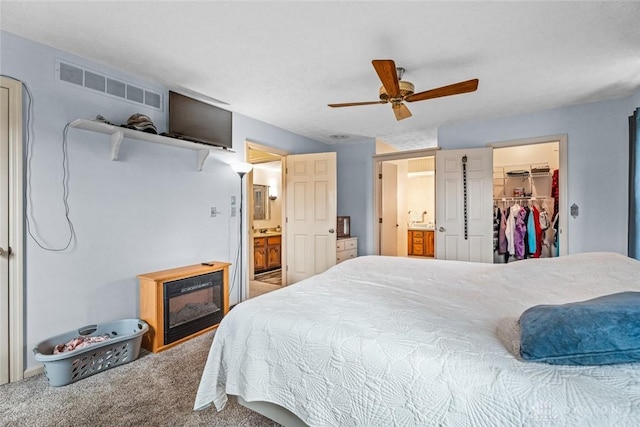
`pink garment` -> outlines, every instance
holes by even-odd
[[[79,336],[63,344],[59,344],[54,347],[53,354],[57,354],[72,351],[76,349],[82,348],[92,344],[102,342],[110,338],[109,335],[105,335],[101,336]]]
[[[525,242],[526,226],[525,219],[526,215],[526,211],[523,207],[517,214],[515,221],[514,238],[514,243],[515,257],[519,260],[523,259],[525,254]]]

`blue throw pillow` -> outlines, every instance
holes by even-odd
[[[558,305],[540,305],[529,308],[520,317],[521,336],[520,353],[524,360],[563,365],[600,365],[635,362],[640,361],[640,292],[622,292],[584,301]]]

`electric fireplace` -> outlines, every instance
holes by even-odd
[[[163,287],[164,337],[164,345],[170,344],[205,328],[218,324],[223,318],[222,304],[223,296],[223,271],[215,272],[186,278],[164,283]]]
[[[152,273],[138,275],[140,282],[140,317],[149,324],[150,329],[143,339],[142,345],[150,351],[157,352],[169,348],[195,336],[216,328],[228,310],[228,263],[212,262],[213,263],[200,264]]]

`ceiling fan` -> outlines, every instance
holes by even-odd
[[[372,64],[382,83],[379,93],[380,101],[375,101],[332,104],[328,104],[329,107],[343,107],[391,103],[392,108],[396,118],[398,121],[413,116],[404,102],[412,102],[465,93],[476,91],[479,80],[475,79],[465,81],[421,92],[414,93],[414,87],[413,83],[402,80],[404,72],[404,68],[396,68],[395,64],[393,60],[373,60]]]

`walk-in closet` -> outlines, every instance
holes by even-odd
[[[559,142],[544,143],[500,148],[495,148],[493,156],[494,263],[505,263],[530,258],[539,258],[556,257],[559,253],[558,229],[559,225]]]

